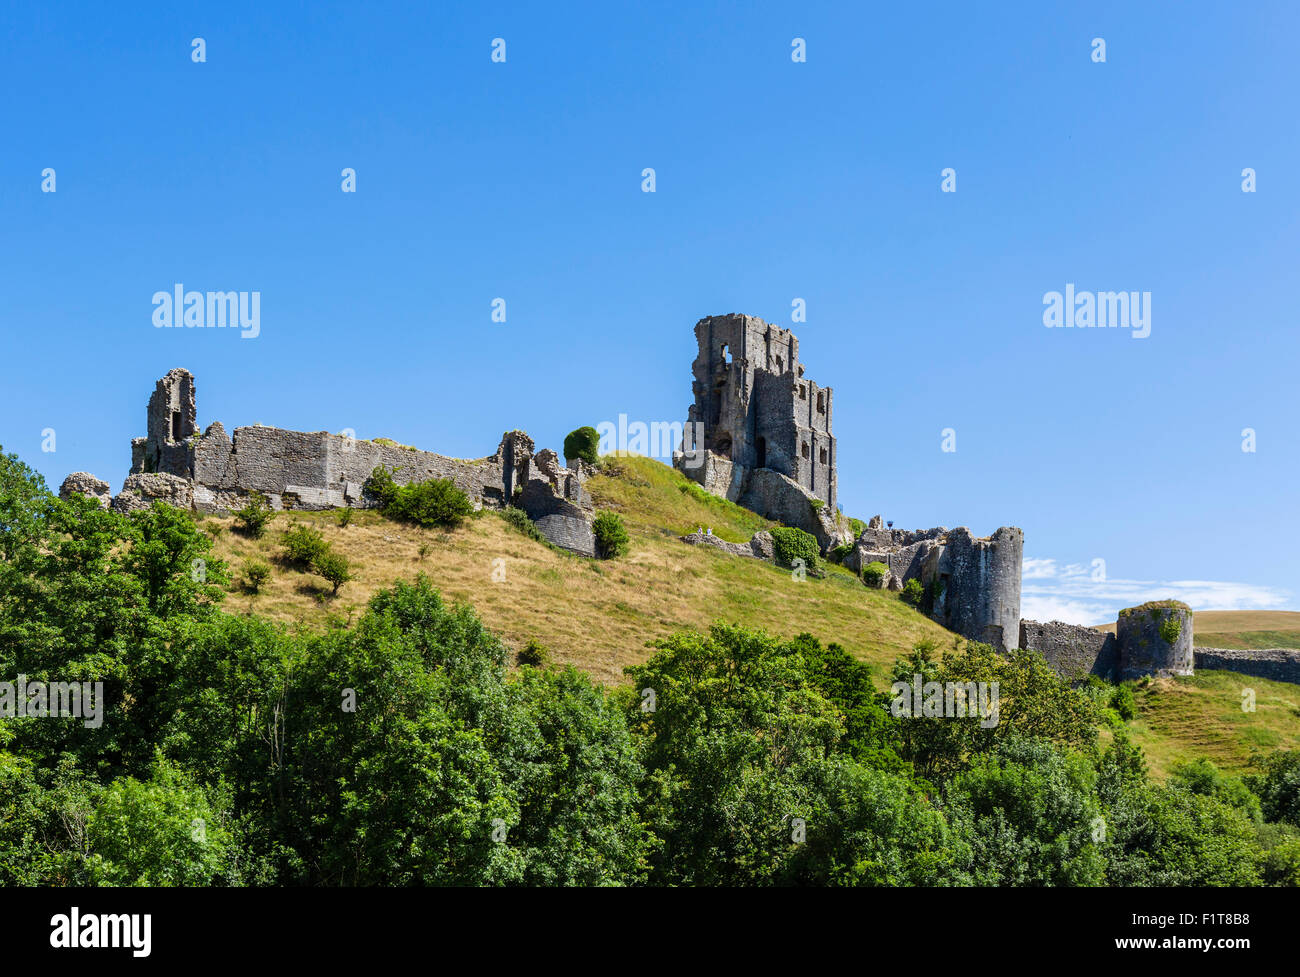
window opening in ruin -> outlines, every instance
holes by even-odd
[[[801,446],[801,456],[805,459],[809,458],[810,454],[808,442],[803,442]]]
[[[802,384],[798,386],[800,399],[806,399],[806,387]]]
[[[757,468],[766,468],[766,439],[760,436],[757,440]]]
[[[783,372],[783,362],[780,356],[776,357],[777,373]]]
[[[825,396],[823,392],[819,392],[817,398],[817,409],[819,413],[825,413]]]
[[[728,344],[723,344],[721,348],[721,355],[723,360],[726,365],[731,365],[732,361]]]
[[[171,440],[176,441],[181,440],[181,413],[178,409],[171,412],[172,423]]]
[[[828,459],[828,453],[826,447],[821,447],[819,454],[819,459],[821,464],[826,464]]]

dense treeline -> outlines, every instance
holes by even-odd
[[[1032,652],[1003,657],[976,643],[943,654],[925,645],[895,667],[897,679],[1000,683],[1000,718],[894,718],[865,665],[805,634],[789,642],[728,624],[663,640],[625,689],[606,692],[572,669],[507,668],[507,650],[468,607],[448,607],[425,579],[377,593],[359,622],[318,635],[299,634],[219,609],[228,574],[189,515],[162,506],[123,517],[85,499],[58,500],[16,457],[0,455],[0,682],[101,680],[106,692],[102,725],[33,716],[0,720],[0,884],[356,885],[477,884],[1219,885],[1300,883],[1300,753],[1274,753],[1248,778],[1226,776],[1204,761],[1182,767],[1167,785],[1152,784],[1106,689],[1068,687]]]

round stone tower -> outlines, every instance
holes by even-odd
[[[1140,606],[1121,610],[1117,622],[1118,669],[1120,680],[1135,679],[1146,676],[1191,675],[1193,671],[1193,617],[1191,609],[1181,601],[1167,600],[1149,602]]]

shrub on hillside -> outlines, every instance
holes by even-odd
[[[281,533],[281,542],[284,548],[284,556],[286,561],[301,570],[310,570],[320,556],[329,551],[329,545],[318,530],[300,523],[295,523],[289,528]]]
[[[1137,717],[1136,701],[1133,692],[1132,687],[1126,684],[1122,684],[1115,689],[1112,699],[1112,706],[1124,721],[1131,721]]]
[[[264,534],[266,526],[276,514],[265,495],[255,490],[249,493],[247,504],[233,513],[241,531],[252,538],[261,538]]]
[[[366,485],[366,491],[379,502],[380,509],[386,517],[426,527],[436,526],[450,528],[457,526],[474,511],[472,501],[449,479],[433,479],[399,486],[393,481],[391,472],[381,466],[375,469]]]
[[[544,544],[548,542],[541,532],[523,510],[513,506],[509,506],[498,512],[504,520],[517,531],[529,538]]]
[[[348,560],[340,554],[328,549],[318,555],[312,567],[315,572],[326,579],[332,586],[332,594],[337,595],[339,590],[342,585],[352,579],[350,572],[350,565]]]
[[[805,531],[792,527],[778,527],[771,530],[775,556],[779,565],[788,568],[793,567],[796,559],[802,560],[806,569],[813,569],[816,565],[820,554],[820,550],[815,537]]]
[[[336,518],[338,525],[342,528],[349,526],[352,521],[355,510],[349,506],[336,510]]]
[[[249,559],[244,566],[244,577],[249,590],[257,594],[269,580],[272,572],[270,565],[263,561],[255,559]]]
[[[925,588],[917,578],[911,578],[904,585],[901,593],[901,597],[904,602],[914,607],[919,608],[925,596]]]
[[[838,564],[842,564],[844,559],[854,548],[852,543],[844,543],[836,546],[829,550],[827,556],[827,560],[832,563]]]
[[[616,513],[609,511],[603,511],[595,519],[592,526],[595,537],[597,553],[603,560],[618,557],[627,553],[629,548],[629,537],[621,517]]]
[[[564,454],[567,462],[576,459],[581,459],[593,465],[597,464],[600,436],[594,427],[585,426],[574,430],[567,435],[564,441]]]
[[[382,466],[378,466],[372,472],[363,489],[364,493],[374,498],[381,510],[385,508],[395,500],[399,487],[394,481],[390,470]]]
[[[549,660],[549,651],[540,643],[534,639],[530,639],[525,646],[516,652],[516,665],[521,666],[529,666],[539,668],[545,667]]]
[[[861,575],[864,583],[868,586],[874,588],[880,588],[884,586],[889,574],[889,568],[884,562],[874,561],[863,566]]]

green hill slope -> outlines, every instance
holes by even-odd
[[[232,533],[233,520],[211,517],[202,523],[217,536],[216,554],[227,560],[236,576],[248,558],[266,560],[275,568],[271,581],[256,596],[235,585],[227,606],[313,629],[356,616],[374,591],[423,572],[450,598],[471,603],[488,625],[515,649],[534,638],[547,646],[556,662],[574,664],[608,685],[624,682],[623,667],[649,658],[648,642],[685,627],[702,628],[719,619],[760,627],[785,638],[806,630],[825,642],[836,641],[861,659],[886,667],[926,637],[950,648],[955,636],[887,592],[866,589],[850,572],[832,566],[827,579],[796,582],[789,572],[767,563],[681,543],[676,537],[704,526],[727,541],[742,541],[774,523],[706,493],[668,466],[646,458],[612,459],[588,486],[599,508],[619,511],[632,539],[631,553],[614,561],[593,561],[558,552],[525,537],[495,513],[485,512],[455,531],[427,531],[396,524],[371,511],[356,510],[351,526],[340,528],[332,511],[279,514],[260,541]],[[333,599],[323,579],[279,565],[279,533],[296,520],[314,526],[352,563],[355,578]]]

